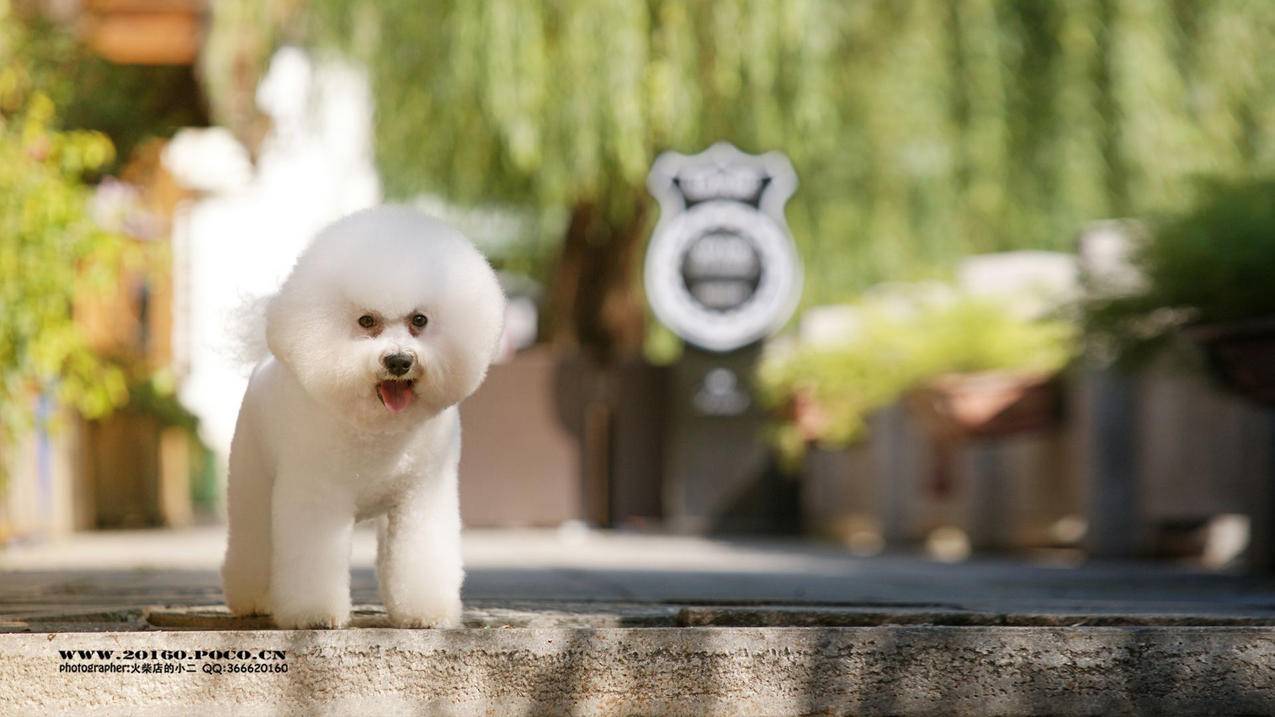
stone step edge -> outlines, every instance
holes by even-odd
[[[1001,714],[1275,713],[1275,628],[1265,627],[908,627],[493,629],[427,630],[360,629],[328,631],[183,631],[11,634],[0,637],[1,714],[70,713],[125,710],[137,714],[183,711],[216,714],[250,711],[297,712],[345,708],[388,714],[427,712],[460,715],[517,713],[774,715],[819,713],[893,714],[904,713]],[[194,664],[190,672],[131,672],[132,664]],[[123,665],[109,673],[60,672],[67,664]],[[74,657],[78,650],[112,650],[110,659]]]

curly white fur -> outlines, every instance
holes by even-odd
[[[271,354],[255,369],[243,400],[231,448],[228,503],[229,536],[222,576],[226,602],[235,615],[270,614],[282,628],[341,627],[350,618],[349,551],[354,522],[376,518],[380,524],[377,568],[381,594],[392,623],[405,627],[441,627],[459,624],[462,579],[457,473],[460,451],[460,424],[456,405],[479,387],[498,345],[504,307],[503,295],[490,265],[457,230],[406,207],[385,206],[354,213],[320,232],[267,307],[267,340]]]

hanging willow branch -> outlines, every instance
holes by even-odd
[[[666,148],[693,153],[722,138],[751,151],[781,149],[791,156],[803,183],[789,208],[789,220],[808,265],[807,303],[845,299],[872,282],[944,268],[963,253],[1022,247],[1068,248],[1081,225],[1098,218],[1172,208],[1197,173],[1244,175],[1275,169],[1275,3],[1260,0],[1219,0],[1203,3],[1156,0],[1078,0],[1028,3],[1011,0],[647,0],[464,1],[458,0],[312,0],[291,16],[307,18],[299,37],[317,46],[339,49],[366,62],[376,88],[377,158],[389,193],[399,198],[430,190],[462,203],[499,201],[569,213],[581,205],[630,214],[651,159]]]

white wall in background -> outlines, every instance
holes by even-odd
[[[297,48],[283,48],[276,54],[256,93],[257,104],[273,121],[254,167],[245,151],[224,128],[192,129],[177,134],[165,153],[165,166],[184,184],[203,193],[181,210],[174,228],[175,358],[181,380],[180,399],[201,418],[201,436],[224,464],[239,404],[252,364],[265,348],[257,336],[263,325],[260,299],[276,290],[311,237],[322,225],[350,212],[379,202],[381,194],[372,154],[372,99],[365,73],[347,63],[316,60]]]

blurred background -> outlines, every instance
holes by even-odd
[[[699,535],[788,535],[830,542],[856,556],[908,550],[953,562],[984,552],[1036,556],[1072,563],[1092,558],[1157,558],[1212,568],[1270,571],[1275,495],[1275,131],[1275,4],[1262,0],[808,0],[465,2],[406,0],[0,0],[0,546],[37,543],[80,531],[217,524],[221,519],[228,444],[248,372],[240,325],[279,284],[315,230],[341,215],[383,201],[409,202],[461,226],[494,262],[511,299],[501,361],[463,411],[462,512],[475,529],[574,526]],[[748,153],[780,152],[791,161],[799,185],[778,218],[794,241],[803,279],[793,312],[762,340],[725,352],[699,348],[659,320],[644,289],[644,258],[663,211],[646,184],[654,161],[668,150],[694,155],[723,140]]]

